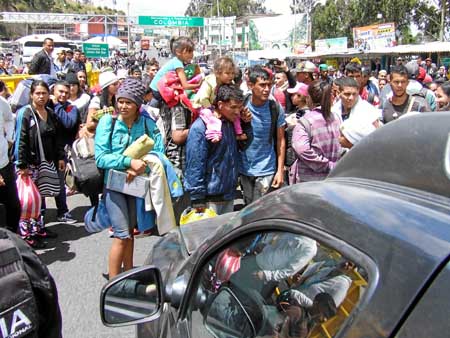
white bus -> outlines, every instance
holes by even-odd
[[[40,51],[43,47],[43,42],[45,38],[50,38],[54,40],[54,49],[76,49],[77,45],[72,41],[68,40],[57,34],[36,34],[34,35],[30,35],[17,39],[16,42],[19,43],[22,54],[22,61],[24,64],[30,62],[35,54]]]

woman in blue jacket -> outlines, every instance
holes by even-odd
[[[141,81],[128,77],[120,86],[116,95],[118,115],[117,120],[113,122],[113,117],[109,114],[102,117],[96,130],[95,141],[95,155],[97,166],[105,170],[105,179],[108,175],[110,169],[126,171],[128,175],[128,181],[145,172],[147,167],[146,163],[140,159],[133,159],[123,155],[125,149],[146,132],[155,142],[153,151],[164,152],[161,135],[153,120],[140,116],[139,109],[143,101],[145,89]],[[132,230],[136,224],[136,214],[135,197],[111,190],[105,189],[105,205],[111,220],[113,232],[113,241],[109,255],[109,277],[111,278],[124,271],[131,269],[133,265],[134,240]]]

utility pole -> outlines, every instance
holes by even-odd
[[[441,1],[442,5],[441,16],[440,28],[439,37],[439,41],[444,41],[445,34],[446,8],[447,0],[443,0]]]
[[[219,23],[219,42],[218,40],[219,48],[219,55],[221,58],[222,54],[221,44],[222,36],[222,23],[220,19],[219,18],[220,14],[219,13],[219,0],[217,0],[216,4],[217,6],[217,19]]]
[[[127,29],[128,33],[127,40],[127,52],[129,53],[131,49],[130,46],[131,46],[131,42],[130,23],[130,1],[128,1],[127,4]]]

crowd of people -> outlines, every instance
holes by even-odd
[[[283,59],[243,69],[238,68],[232,58],[225,56],[215,60],[213,72],[206,77],[193,62],[194,42],[185,36],[171,41],[172,58],[160,68],[157,60],[144,57],[126,61],[117,55],[101,69],[98,86],[90,84],[88,79],[93,64],[79,51],[58,51],[53,58],[53,40],[46,39],[40,52],[35,55],[28,69],[29,74],[47,74],[52,81],[36,80],[31,84],[29,104],[12,109],[8,102],[9,92],[0,81],[0,202],[6,206],[7,227],[18,234],[34,248],[45,248],[47,238],[56,237],[57,233],[45,227],[45,197],[43,197],[39,217],[23,218],[15,179],[29,177],[37,183],[43,174],[42,162],[50,162],[57,172],[59,191],[55,196],[58,222],[74,223],[66,197],[74,192],[65,185],[67,150],[77,139],[86,138],[94,144],[96,165],[105,172],[103,194],[92,193],[88,196],[93,207],[103,203],[109,218],[113,240],[109,256],[109,278],[133,267],[134,236],[162,235],[178,223],[181,214],[188,206],[200,211],[209,208],[220,214],[233,211],[236,191],[239,186],[247,205],[267,193],[285,185],[324,179],[347,151],[372,132],[387,123],[412,113],[450,110],[450,84],[443,75],[446,71],[420,59],[408,61],[401,60],[387,71],[379,68],[375,74],[355,59],[338,72],[332,67],[307,61],[300,62],[290,69]],[[143,226],[149,216],[146,197],[138,198],[108,187],[108,174],[111,170],[125,173],[127,182],[131,182],[139,176],[151,176],[156,172],[154,159],[148,156],[135,158],[123,153],[143,135],[147,135],[153,142],[151,151],[164,165],[166,177],[156,176],[151,180],[160,190],[153,189],[150,198],[156,212],[150,225]],[[178,179],[183,185],[183,192],[174,189]],[[177,178],[168,177],[172,171]]]

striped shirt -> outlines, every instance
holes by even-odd
[[[303,117],[310,123],[311,136],[301,123],[297,124],[293,131],[292,142],[293,148],[297,156],[297,160],[291,168],[290,177],[291,183],[320,180],[324,179],[333,168],[340,156],[341,148],[339,141],[340,131],[340,118],[336,115],[332,113],[329,121],[325,121],[318,107],[316,109],[307,112]]]

